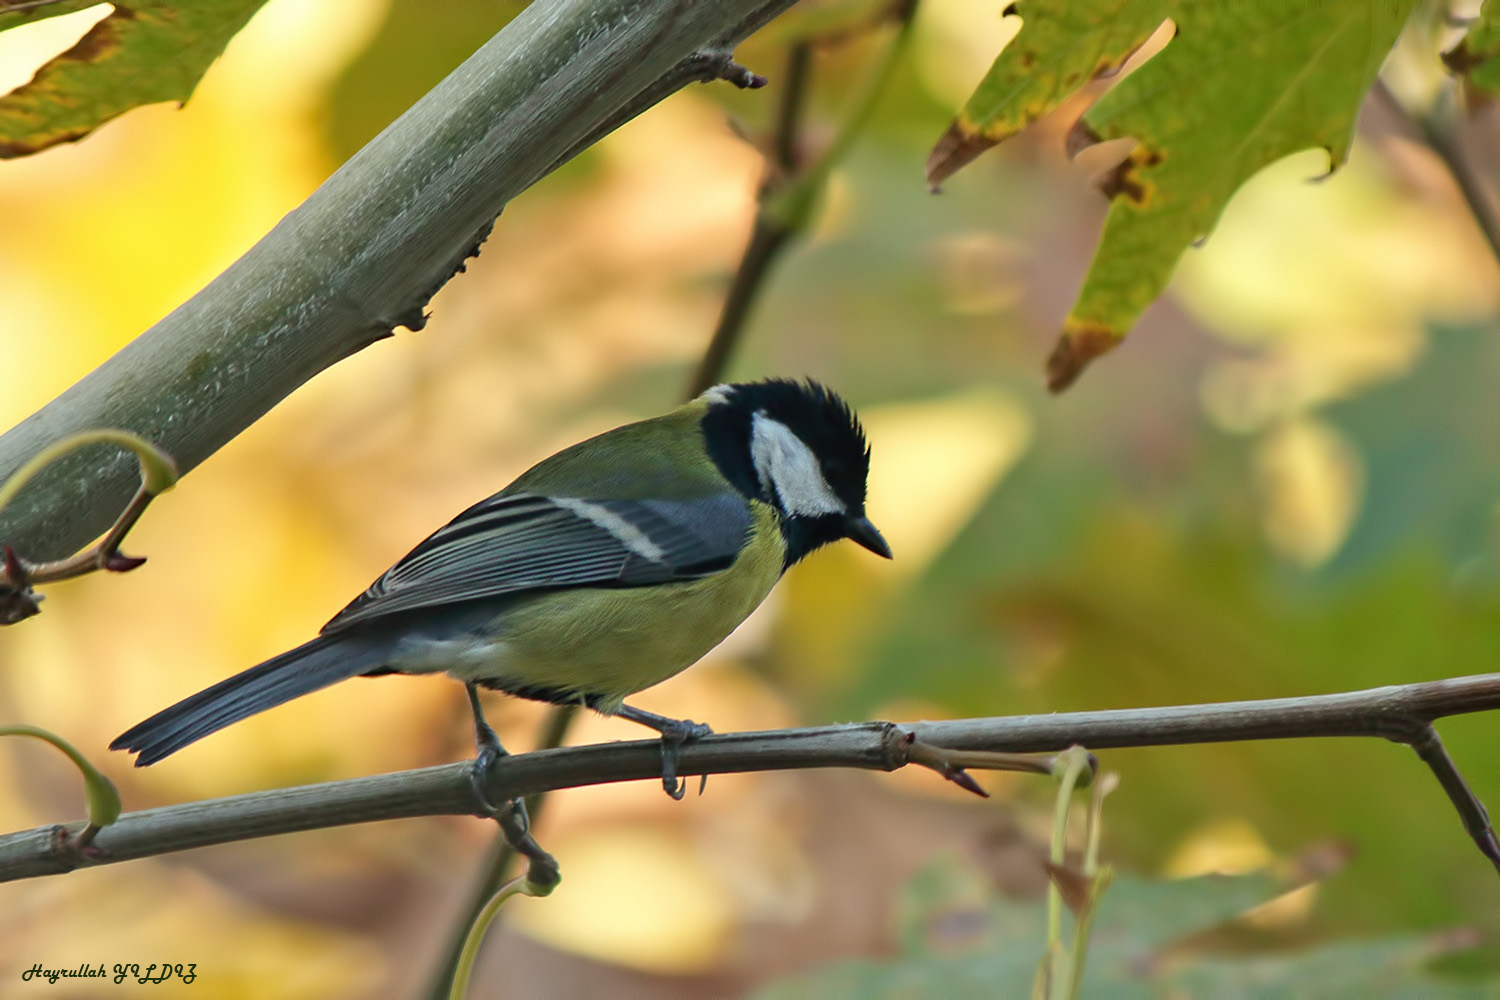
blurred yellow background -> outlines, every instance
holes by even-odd
[[[1319,154],[1284,161],[1248,186],[1131,340],[1060,400],[1039,393],[1041,359],[1089,258],[1104,203],[1062,159],[1056,122],[981,161],[932,199],[920,183],[925,152],[1009,32],[993,4],[927,4],[893,94],[834,181],[815,235],[783,259],[761,299],[730,376],[815,375],[845,392],[864,416],[874,448],[870,509],[898,556],[890,565],[847,546],[819,553],[706,663],[640,697],[642,707],[735,730],[861,718],[980,715],[1309,693],[1492,669],[1500,591],[1492,552],[1494,425],[1483,383],[1433,375],[1494,372],[1497,352],[1464,326],[1492,318],[1499,289],[1495,265],[1437,164],[1374,115],[1348,169],[1315,186]],[[145,568],[51,587],[42,616],[0,633],[0,718],[57,730],[110,770],[130,809],[461,759],[472,751],[461,688],[434,677],[349,681],[239,724],[144,772],[103,748],[123,728],[205,685],[302,641],[428,531],[564,444],[676,403],[707,337],[752,219],[761,155],[737,133],[761,136],[773,111],[786,31],[774,27],[741,54],[773,83],[760,94],[694,86],[631,124],[512,204],[470,270],[437,295],[422,333],[399,332],[314,379],[156,502],[125,546]],[[270,0],[185,106],[132,111],[82,142],[0,165],[1,425],[21,421],[207,282],[309,194],[345,157],[515,9],[469,1],[428,19],[414,0]],[[983,857],[999,886],[1034,893],[1047,789],[1029,781],[986,777],[999,805],[970,802],[931,775],[804,774],[715,777],[706,796],[673,804],[650,782],[558,794],[539,831],[565,872],[553,898],[518,902],[481,968],[481,995],[719,996],[830,957],[889,949],[891,898],[907,875],[945,849]],[[196,961],[198,996],[410,996],[425,980],[493,832],[477,819],[431,819],[278,838],[0,887],[0,993],[34,963]],[[1113,752],[1105,762],[1125,774],[1107,829],[1120,864],[1175,875],[1269,861],[1330,837],[1355,844],[1355,862],[1294,919],[1339,932],[1495,922],[1490,874],[1429,777],[1403,750],[1355,743]],[[76,778],[40,746],[0,744],[0,828],[21,829],[80,815]],[[822,53],[807,141],[827,140],[881,37]],[[86,12],[0,35],[0,85],[13,86],[99,16]],[[1490,802],[1500,801],[1500,755],[1479,719],[1444,725],[1455,755]],[[511,749],[528,748],[545,709],[496,695],[489,711]],[[642,738],[635,726],[588,717],[573,741]]]

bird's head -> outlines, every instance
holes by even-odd
[[[884,558],[892,557],[888,545],[865,514],[866,483],[871,453],[859,422],[851,407],[838,394],[815,382],[774,379],[759,382],[724,384],[708,389],[701,397],[708,405],[702,424],[710,455],[723,475],[744,494],[772,505],[780,512],[788,567],[820,546],[846,537]]]

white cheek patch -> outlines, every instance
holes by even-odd
[[[809,447],[787,426],[760,411],[753,416],[750,447],[751,457],[763,488],[776,497],[785,513],[794,516],[812,516],[847,513],[847,508],[827,483],[817,459]]]

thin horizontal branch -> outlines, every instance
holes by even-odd
[[[93,851],[80,854],[70,844],[84,824],[42,827],[0,838],[0,882],[246,839],[354,823],[428,815],[485,815],[470,761],[410,771],[268,791],[126,813],[94,838]],[[715,736],[682,749],[679,769],[684,775],[837,766],[890,770],[904,762],[897,755],[905,737],[888,723],[868,724]],[[490,771],[482,790],[490,802],[501,802],[543,791],[618,781],[660,778],[660,741],[648,740],[555,749],[502,757]]]
[[[0,481],[50,443],[80,431],[105,427],[132,430],[167,451],[185,474],[313,375],[402,327],[421,328],[428,299],[464,266],[509,200],[599,136],[692,80],[726,75],[745,83],[727,55],[734,44],[793,0],[537,0],[328,179],[319,189],[214,281],[63,394],[0,438]],[[0,540],[32,562],[61,558],[98,537],[125,505],[135,484],[130,458],[93,446],[49,468],[0,515]]]
[[[1352,692],[1238,702],[917,723],[909,727],[921,740],[957,749],[1000,749],[1016,752],[1052,751],[1077,743],[1094,749],[1289,738],[1371,736],[1406,743],[1421,741],[1432,721],[1444,717],[1500,709],[1500,672],[1376,688]]]
[[[1343,693],[1231,703],[894,724],[881,722],[712,736],[681,748],[677,770],[682,776],[823,767],[893,770],[908,764],[911,739],[944,749],[1013,752],[1056,751],[1077,743],[1094,749],[1305,737],[1379,737],[1410,744],[1433,769],[1480,849],[1500,868],[1500,852],[1485,812],[1436,738],[1431,722],[1447,716],[1500,709],[1500,674],[1486,674]],[[246,839],[353,823],[427,815],[485,814],[469,763],[458,764],[251,794],[128,813],[98,833],[89,850],[78,850],[75,839],[85,824],[53,825],[0,837],[0,882]],[[482,781],[482,794],[493,803],[560,788],[660,777],[660,743],[652,740],[546,750],[501,758]]]

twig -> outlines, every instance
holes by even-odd
[[[813,44],[806,39],[793,42],[789,50],[775,126],[771,139],[771,164],[785,177],[793,174],[801,167],[803,138],[801,134],[803,113],[805,109],[813,54]]]
[[[968,791],[987,798],[989,794],[967,773],[966,768],[1015,771],[1041,775],[1054,775],[1057,765],[1057,756],[977,750],[956,750],[916,740],[914,734],[907,751],[909,762],[927,767]],[[1089,778],[1084,780],[1083,786],[1087,785],[1097,770],[1097,760],[1090,754],[1088,758]]]
[[[1432,735],[1431,722],[1447,716],[1500,709],[1500,674],[1485,674],[1334,694],[1212,704],[895,724],[880,722],[711,736],[681,748],[678,772],[688,775],[829,767],[893,770],[910,762],[911,739],[952,751],[1055,752],[1077,743],[1094,749],[1312,737],[1379,737],[1412,745],[1434,770],[1481,850],[1500,869],[1500,856],[1484,810]],[[0,837],[0,882],[240,840],[360,822],[427,815],[484,814],[468,762],[426,769],[218,799],[129,813],[97,834],[94,857],[81,857],[66,846],[83,824],[47,826]],[[660,743],[650,740],[540,751],[500,758],[483,783],[484,796],[495,802],[555,789],[660,777]]]
[[[1057,749],[1064,739],[1096,748],[1312,737],[1376,736],[1411,746],[1433,771],[1480,851],[1500,870],[1500,847],[1487,813],[1439,742],[1431,722],[1444,716],[1500,709],[1500,674],[1488,674],[1326,695],[1179,707],[1021,717],[1009,720],[1017,735],[1004,737],[1006,750],[1027,751]],[[971,732],[960,722],[913,726],[920,739],[925,725],[944,725],[943,745],[959,748],[988,746],[991,732],[981,719]]]
[[[1449,80],[1444,82],[1429,105],[1421,109],[1413,109],[1404,104],[1378,77],[1372,92],[1410,124],[1416,133],[1444,164],[1463,198],[1477,226],[1488,243],[1493,255],[1500,263],[1500,218],[1496,212],[1492,195],[1471,159],[1463,141],[1461,120],[1454,81]]]
[[[877,64],[870,81],[827,149],[812,164],[802,164],[799,138],[816,38],[795,42],[789,51],[785,85],[772,138],[772,158],[759,193],[759,207],[748,244],[729,290],[715,330],[699,366],[690,382],[690,397],[717,383],[745,326],[751,307],[773,264],[792,241],[805,233],[813,220],[813,208],[822,195],[832,171],[843,160],[869,120],[907,45],[916,7],[915,0],[903,0],[873,24],[885,23],[888,17],[897,23],[897,32]]]
[[[61,0],[0,0],[0,14],[18,12],[50,6],[59,3]]]
[[[616,129],[690,83],[711,83],[723,79],[743,89],[757,89],[767,83],[765,79],[735,62],[732,57],[733,45],[792,4],[796,0],[774,0],[760,8],[750,17],[706,46],[681,60],[668,71],[618,108],[610,117],[579,138],[538,175],[538,179],[566,162]]]
[[[550,894],[560,882],[560,873],[554,862],[541,882],[534,880],[531,873],[516,878],[500,888],[485,904],[470,927],[454,969],[447,1000],[466,1000],[473,971],[489,928],[499,916],[502,907],[510,899],[519,895],[542,897]]]
[[[1465,781],[1447,751],[1435,729],[1429,723],[1419,738],[1408,743],[1432,771],[1448,795],[1476,846],[1500,869],[1500,845],[1486,809]]]
[[[173,458],[137,435],[117,429],[99,429],[68,436],[44,448],[0,485],[0,509],[4,508],[44,469],[78,449],[108,443],[136,454],[140,468],[140,486],[100,541],[72,555],[58,560],[32,563],[21,558],[11,545],[0,545],[0,625],[14,624],[39,612],[41,596],[32,593],[31,586],[65,580],[99,570],[126,572],[142,566],[146,558],[125,556],[118,548],[153,499],[173,486],[178,476]]]
[[[721,380],[718,374],[726,368],[731,351],[739,339],[752,305],[772,264],[795,234],[760,212],[756,218],[749,242],[730,286],[720,317],[703,358],[689,383],[695,396]]]
[[[1047,949],[1038,970],[1037,983],[1045,988],[1034,990],[1034,995],[1049,998],[1066,998],[1071,996],[1070,973],[1073,961],[1062,943],[1062,912],[1064,904],[1062,881],[1067,870],[1067,835],[1073,795],[1084,774],[1093,775],[1094,763],[1091,757],[1086,760],[1076,754],[1063,755],[1065,762],[1059,774],[1049,850],[1047,906]]]
[[[517,797],[508,801],[494,816],[500,826],[507,845],[529,860],[526,881],[549,890],[560,882],[560,868],[554,857],[543,849],[534,838],[525,799]]]
[[[749,240],[728,291],[718,321],[703,356],[689,384],[688,397],[693,398],[722,379],[731,352],[743,330],[752,305],[774,260],[796,233],[778,214],[767,211],[767,201],[795,178],[799,164],[800,134],[811,68],[812,47],[806,40],[794,43],[789,51],[772,143],[772,160],[767,166],[758,197],[759,205]]]
[[[0,569],[0,587],[11,588],[62,581],[100,570],[122,572],[137,568],[145,562],[144,557],[128,557],[118,550],[127,532],[133,527],[155,496],[143,486],[137,490],[116,521],[98,543],[64,559],[30,564],[12,555],[13,550],[5,546],[6,557]]]

